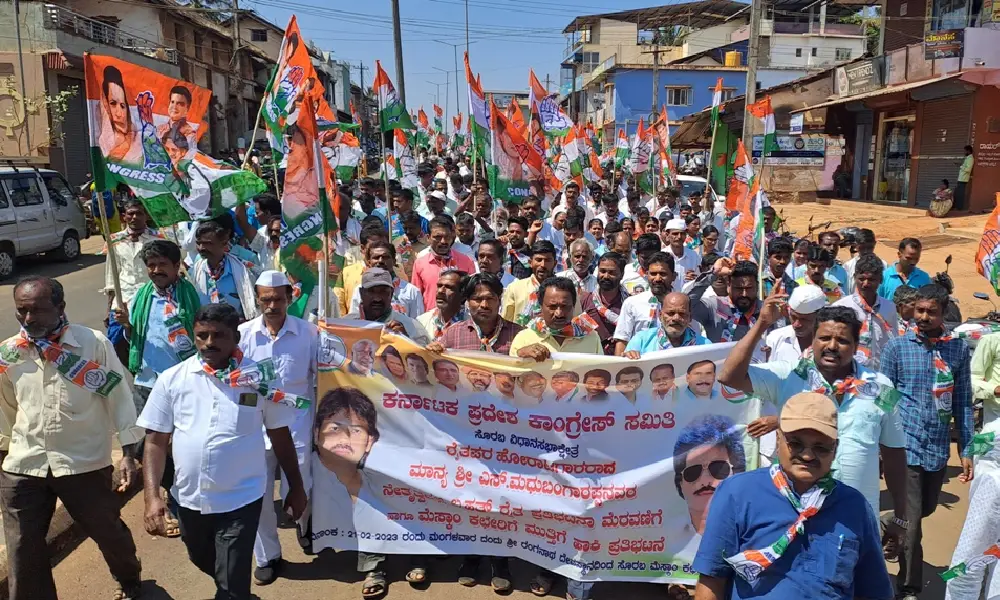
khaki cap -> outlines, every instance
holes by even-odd
[[[834,440],[838,439],[838,410],[835,402],[825,395],[814,392],[801,392],[788,399],[781,410],[779,426],[782,432],[788,433],[808,429],[815,430]]]

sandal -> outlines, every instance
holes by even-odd
[[[672,584],[668,585],[667,596],[669,600],[690,600],[692,597],[687,588],[682,585]]]
[[[406,581],[411,584],[421,584],[427,582],[427,570],[423,567],[412,567],[405,577]]]
[[[381,596],[385,593],[387,584],[384,571],[372,571],[367,573],[363,583],[362,594],[363,598],[373,598]]]
[[[461,585],[467,587],[472,587],[476,586],[478,573],[479,561],[466,559],[461,565],[458,574],[457,582]]]
[[[892,563],[898,562],[899,556],[899,545],[895,537],[889,535],[883,544],[883,556],[886,561]]]
[[[544,574],[539,574],[530,582],[530,591],[536,596],[542,597],[548,595],[552,588],[554,583],[553,579],[551,576]]]
[[[132,585],[127,588],[124,587],[120,584],[118,584],[112,595],[112,600],[138,600],[141,596],[141,584],[136,584]]]
[[[164,537],[171,538],[175,538],[180,537],[181,533],[178,520],[172,516],[169,516],[164,519],[165,532]]]
[[[512,585],[510,573],[506,558],[499,564],[494,564],[492,568],[492,574],[491,585],[495,593],[504,593],[512,591]]]

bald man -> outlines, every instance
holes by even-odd
[[[639,359],[643,354],[678,347],[710,344],[711,342],[691,328],[691,300],[685,293],[673,292],[665,295],[661,308],[657,326],[648,328],[640,332],[631,338],[626,347],[624,355],[631,359]]]

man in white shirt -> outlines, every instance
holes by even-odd
[[[234,308],[226,304],[202,306],[194,318],[194,333],[198,354],[161,374],[136,425],[146,428],[144,470],[145,527],[149,534],[162,535],[168,510],[159,490],[167,452],[171,450],[175,466],[175,482],[169,494],[177,505],[182,538],[192,561],[201,571],[213,577],[217,588],[216,598],[249,600],[254,537],[259,524],[267,478],[264,440],[260,430],[265,428],[274,452],[290,487],[283,506],[296,521],[305,510],[307,499],[289,426],[296,420],[294,409],[282,403],[290,399],[266,375],[274,369],[246,358],[238,346],[240,317]],[[259,374],[259,386],[239,385],[252,377],[229,378],[237,370],[244,376]]]
[[[681,291],[685,282],[691,280],[698,274],[701,262],[700,258],[696,252],[686,247],[685,242],[687,234],[686,221],[681,218],[675,218],[668,221],[666,227],[669,243],[666,252],[670,254],[674,260],[674,268],[677,276],[673,283],[673,291]]]
[[[301,400],[291,409],[294,413],[294,419],[289,427],[297,458],[303,485],[307,491],[311,488],[310,470],[312,445],[311,434],[312,418],[315,395],[318,331],[315,325],[286,313],[292,298],[292,285],[282,272],[271,270],[262,272],[255,285],[261,316],[239,326],[240,339],[239,346],[245,357],[255,362],[271,359],[274,363],[277,377],[272,386]],[[274,489],[274,475],[279,463],[269,438],[265,436],[266,481],[263,504],[254,547],[255,569],[253,575],[256,582],[261,585],[269,584],[277,578],[282,562],[273,499]],[[287,478],[282,476],[281,497],[286,497],[289,488]]]
[[[594,251],[590,243],[585,239],[581,238],[573,241],[570,245],[569,259],[570,265],[566,270],[558,272],[555,276],[568,278],[576,284],[578,296],[582,298],[584,294],[591,294],[595,292],[597,287],[597,278],[591,271],[594,255]]]
[[[383,323],[388,330],[408,337],[419,345],[425,345],[431,341],[426,331],[416,320],[394,310],[391,302],[392,298],[393,280],[389,272],[382,268],[372,267],[362,275],[360,287],[360,302],[358,312],[353,312],[344,317],[350,319],[359,319]]]
[[[868,254],[875,254],[876,240],[874,232],[869,229],[859,229],[854,240],[856,248],[856,253],[842,265],[847,276],[847,280],[844,284],[845,289],[849,294],[855,291],[854,275],[855,267],[861,256]],[[888,267],[888,263],[880,259],[883,265],[883,270]]]
[[[826,297],[821,289],[814,285],[803,285],[795,288],[787,301],[789,325],[775,329],[766,334],[764,344],[768,362],[797,362],[812,345],[815,323],[815,313],[826,305]]]
[[[646,277],[649,284],[649,290],[627,298],[623,303],[613,336],[616,341],[615,356],[622,356],[628,343],[635,335],[649,327],[655,327],[658,322],[660,308],[665,296],[672,291],[672,283],[675,278],[673,258],[667,253],[659,252],[652,255],[648,261]]]
[[[652,256],[661,251],[661,240],[654,234],[641,234],[634,245],[636,258],[625,267],[624,273],[621,284],[631,296],[646,291],[649,286],[647,279],[648,262]]]
[[[881,260],[875,254],[865,254],[860,257],[854,266],[854,293],[835,302],[832,306],[845,306],[854,310],[862,325],[858,348],[857,362],[873,369],[879,369],[882,352],[889,340],[898,335],[896,306],[889,300],[879,297],[877,291],[883,280],[883,272],[885,268]]]

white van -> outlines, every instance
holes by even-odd
[[[52,251],[60,260],[72,260],[80,256],[80,239],[89,236],[85,213],[76,194],[60,173],[47,169],[37,169],[32,167],[0,166],[0,280],[9,277],[15,272],[15,257]]]

